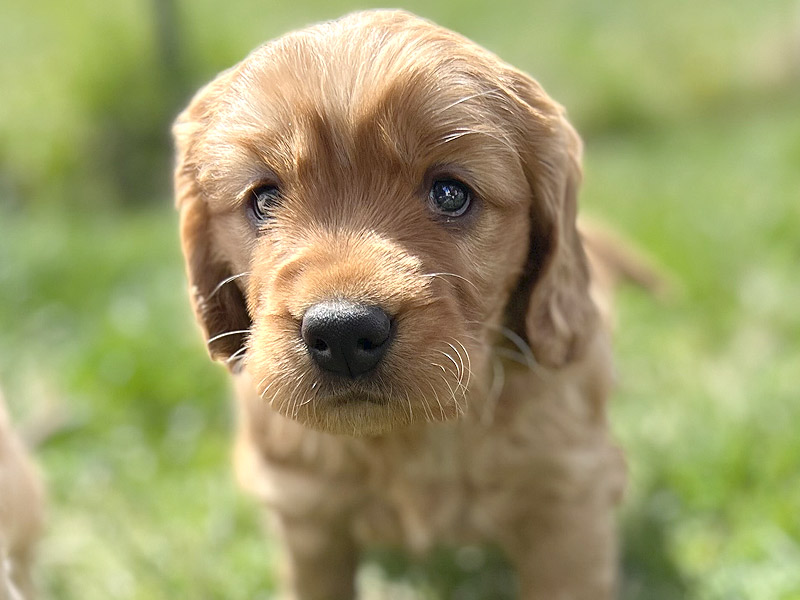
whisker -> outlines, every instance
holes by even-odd
[[[452,356],[445,352],[440,350],[436,351],[446,357],[453,363],[456,370],[455,373],[457,378],[460,378],[460,374],[461,372],[458,364]]]
[[[314,391],[318,382],[314,381],[310,387],[308,396],[299,404],[298,408],[302,407],[307,405],[316,399],[316,394]]]
[[[432,411],[426,396],[423,394],[421,389],[417,385],[413,385],[417,392],[421,401],[422,406],[425,413],[425,417],[427,421],[432,421],[434,420]]]
[[[435,362],[430,362],[431,366],[434,366],[440,368],[444,373],[448,373],[447,372],[444,366],[440,364]]]
[[[454,107],[465,102],[478,98],[495,94],[501,91],[499,88],[491,88],[493,89],[486,90],[469,95],[461,98],[437,111],[437,114],[442,114]]]
[[[466,383],[464,387],[468,390],[472,375],[471,362],[471,358],[467,349],[465,345],[456,338],[452,338],[454,342],[460,346],[464,351],[466,359],[466,365],[467,379]]]
[[[256,391],[258,392],[259,389],[264,383],[269,376],[270,375],[265,375],[258,383],[255,387]]]
[[[448,389],[453,403],[459,416],[463,416],[465,413],[464,408],[459,400],[459,396],[466,397],[468,389],[464,382],[465,375],[469,381],[469,375],[462,356],[457,347],[447,342],[445,342],[458,357],[458,362],[448,353],[444,351],[436,349],[435,351],[446,357],[454,366],[452,373],[455,377],[455,389],[451,383],[451,378],[448,376],[451,372],[442,365],[434,361],[431,364],[440,368],[442,372],[440,376]],[[433,387],[435,396],[441,407],[441,402]],[[463,348],[463,344],[452,338],[457,343]]]
[[[520,350],[521,353],[533,363],[536,362],[529,345],[517,333],[505,326],[501,326],[500,330],[504,334],[506,338],[513,342]]]
[[[301,401],[300,395],[298,393],[305,377],[307,373],[302,373],[298,379],[295,386],[292,391],[290,395],[293,417],[297,418],[301,406],[302,406],[306,403]]]
[[[301,386],[304,384],[305,380],[309,373],[308,371],[300,371],[299,376],[296,370],[291,379],[296,382],[289,395],[289,403],[292,410],[287,412],[291,412],[294,418],[298,416],[300,408],[304,401],[301,391]]]
[[[469,389],[469,385],[472,380],[472,361],[467,350],[467,347],[455,338],[449,338],[459,345],[464,352],[463,358],[460,351],[454,346],[450,345],[458,356],[458,360],[461,361],[461,376],[458,381],[458,384],[466,395]],[[464,380],[466,375],[466,383]]]
[[[461,355],[459,350],[452,344],[448,342],[446,342],[449,347],[455,352],[459,359],[460,366],[459,373],[463,374],[464,372],[465,366],[463,358]],[[458,341],[454,339],[454,341],[456,341],[457,342]]]
[[[409,412],[409,423],[413,423],[414,419],[413,414],[413,408],[412,404],[408,390],[405,390],[405,394],[407,401]]]
[[[483,408],[481,416],[481,422],[486,426],[491,425],[494,419],[496,407],[503,390],[505,383],[505,371],[501,359],[495,358],[493,361],[493,373],[492,384],[487,395],[486,402]]]
[[[456,409],[459,415],[463,414],[461,408],[460,404],[457,397],[457,389],[462,389],[463,390],[458,382],[455,390],[453,389],[446,377],[443,374],[441,377],[443,381],[447,387],[451,395],[451,399],[456,407]]]
[[[446,272],[438,272],[434,273],[428,273],[420,275],[424,277],[436,278],[437,277],[441,278],[446,277],[454,277],[458,279],[462,280],[471,286],[477,291],[480,292],[480,289],[473,282],[462,276],[454,273]]]
[[[223,286],[237,279],[250,275],[251,273],[250,271],[246,271],[237,274],[226,278],[216,285],[212,291],[207,296],[206,300],[209,300],[215,296]]]
[[[227,359],[226,359],[225,363],[228,364],[232,362],[238,358],[243,359],[241,355],[245,353],[248,347],[244,346],[238,350]]]
[[[230,331],[216,335],[209,339],[206,343],[209,345],[213,342],[228,336],[240,334],[249,334],[251,329],[245,329],[243,330],[238,330]]]
[[[269,400],[268,401],[268,405],[272,407],[279,394],[280,390],[276,390],[271,396]]]
[[[535,358],[529,345],[516,333],[507,327],[502,326],[499,331],[519,349],[526,361],[529,368],[533,371],[540,370],[540,366]]]
[[[311,388],[311,395],[312,399],[316,400],[318,396],[316,389],[320,381],[316,380],[312,383]],[[317,414],[317,410],[318,402],[314,401],[311,404],[311,409],[313,418],[315,422],[318,420]],[[316,438],[318,436],[312,436]]]
[[[276,380],[271,381],[260,394],[260,398],[264,401],[264,397]]]
[[[446,419],[445,418],[445,412],[443,406],[433,385],[431,382],[428,382],[429,386],[430,386],[435,399],[440,409],[440,412],[442,420]]]
[[[551,375],[536,359],[530,347],[521,336],[506,326],[498,326],[488,325],[488,328],[499,333],[508,340],[519,350],[522,360],[520,360],[520,356],[513,352],[503,348],[495,347],[494,350],[495,354],[515,361],[527,367],[541,377],[546,378]],[[468,323],[481,325],[481,322],[472,321]]]
[[[448,344],[458,356],[461,368],[458,377],[457,385],[462,389],[465,394],[467,393],[468,385],[471,378],[471,371],[468,372],[464,362],[464,358],[462,357],[460,352],[456,347],[449,343]],[[463,345],[454,338],[451,339],[457,343],[463,347]],[[465,374],[467,381],[465,385],[464,381]],[[464,349],[466,353],[466,348],[464,348]]]
[[[518,150],[513,145],[510,141],[488,132],[477,130],[464,128],[455,130],[451,133],[440,138],[439,143],[444,144],[448,143],[468,135],[484,135],[494,140],[511,151],[512,154],[518,154]]]

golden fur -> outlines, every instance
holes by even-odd
[[[31,566],[35,544],[41,531],[43,508],[43,492],[38,474],[25,449],[10,424],[3,399],[0,393],[0,600],[29,600],[33,598],[33,586],[31,576]]]
[[[610,347],[591,296],[587,261],[576,223],[581,143],[562,110],[534,80],[464,38],[404,12],[372,10],[296,32],[264,45],[202,89],[176,121],[176,195],[193,306],[214,358],[227,362],[236,380],[239,419],[235,461],[239,480],[274,509],[288,554],[287,589],[298,599],[350,598],[359,550],[368,544],[399,545],[421,552],[436,544],[494,543],[516,564],[523,599],[602,599],[614,596],[616,555],[613,512],[624,484],[624,461],[608,438],[605,411],[611,376]],[[380,306],[396,320],[396,334],[386,356],[372,375],[344,382],[325,377],[311,361],[298,329],[308,307],[334,297]],[[474,189],[476,201],[468,214],[457,219],[435,219],[425,203],[432,180],[456,177]],[[268,223],[258,230],[245,216],[253,186],[266,182],[280,186],[281,199]]]

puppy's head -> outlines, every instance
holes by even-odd
[[[592,331],[594,310],[588,296],[585,259],[575,227],[580,142],[559,108],[534,81],[464,38],[403,12],[362,13],[285,36],[262,47],[200,91],[173,127],[177,145],[176,194],[193,305],[213,357],[232,362],[241,356],[265,401],[280,412],[320,430],[370,436],[418,420],[443,420],[460,413],[477,381],[483,381],[496,332],[508,328],[527,341],[539,363],[557,368],[579,356],[587,334]]]

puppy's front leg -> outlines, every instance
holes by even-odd
[[[284,580],[290,600],[351,600],[355,595],[355,576],[358,559],[358,551],[347,526],[347,522],[332,522],[321,519],[280,516],[279,521],[280,529],[287,552],[287,572]]]
[[[594,499],[578,501],[558,505],[540,512],[519,529],[520,536],[508,550],[520,576],[520,600],[610,600],[616,597],[617,556],[614,531],[614,519],[612,506]]]

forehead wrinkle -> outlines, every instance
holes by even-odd
[[[306,174],[313,175],[322,171],[329,175],[343,175],[352,168],[356,161],[356,150],[352,128],[345,115],[334,107],[326,107],[319,104],[309,104],[305,107],[299,106],[300,116],[294,151],[295,163],[298,177],[303,178]]]

